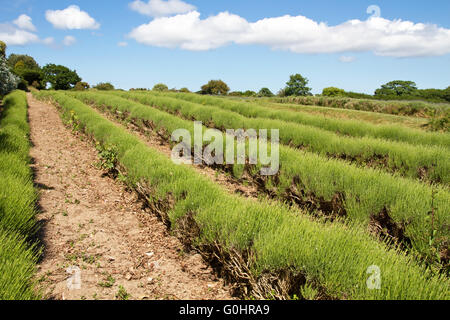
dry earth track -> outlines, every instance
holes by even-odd
[[[34,161],[35,180],[40,192],[40,211],[38,218],[41,225],[40,237],[45,249],[37,275],[46,298],[51,299],[117,299],[120,286],[124,288],[130,299],[232,299],[229,289],[222,280],[215,277],[211,269],[198,254],[184,253],[182,244],[167,232],[166,226],[153,215],[144,211],[135,194],[127,190],[125,186],[105,176],[94,164],[98,161],[97,152],[91,144],[75,136],[63,124],[55,107],[36,100],[28,93],[32,147],[31,154]],[[67,280],[72,276],[66,270],[70,265],[81,269],[81,289],[68,289]]]

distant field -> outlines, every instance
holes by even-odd
[[[436,112],[442,112],[448,115],[450,112],[450,104],[444,103],[432,103],[420,101],[394,101],[372,100],[333,97],[286,97],[284,98],[276,97],[274,98],[270,98],[270,101],[281,103],[292,103],[304,105],[310,105],[328,107],[346,109],[358,110],[390,114],[423,117],[431,117]]]
[[[254,102],[280,110],[288,110],[307,113],[315,115],[322,115],[326,117],[333,118],[353,120],[360,120],[375,124],[397,124],[402,125],[416,129],[426,130],[424,127],[428,121],[424,118],[405,116],[399,116],[395,115],[348,109],[342,109],[327,107],[323,107],[302,105],[270,102],[269,100],[262,99],[258,99]]]

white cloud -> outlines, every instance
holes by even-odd
[[[241,36],[248,31],[248,22],[239,16],[230,14],[226,12],[208,18],[204,20],[200,20],[200,13],[194,11],[189,13],[172,17],[167,17],[157,18],[147,24],[144,24],[134,29],[128,36],[143,44],[172,48],[178,47],[188,50],[207,50],[220,47],[228,44],[234,41],[237,36]]]
[[[128,46],[128,43],[126,42],[118,42],[117,46],[118,45],[120,47],[124,47]]]
[[[63,42],[64,45],[66,46],[70,46],[76,43],[76,38],[72,36],[69,35],[69,36],[64,37]]]
[[[0,40],[4,42],[9,46],[14,45],[25,45],[31,43],[36,43],[40,41],[38,36],[35,34],[25,30],[19,29],[12,25],[13,24],[5,23],[0,25]]]
[[[153,17],[160,17],[186,13],[192,11],[196,9],[196,7],[180,0],[170,0],[166,1],[160,0],[149,0],[146,4],[144,1],[136,0],[129,4],[131,9],[140,13],[146,15]]]
[[[356,57],[354,56],[341,56],[339,57],[339,61],[340,61],[344,63],[350,63],[356,61]]]
[[[409,21],[395,20],[389,20],[378,17],[372,17],[365,21],[351,20],[335,26],[330,26],[325,23],[315,21],[303,16],[286,16],[262,19],[252,23],[239,16],[225,12],[200,20],[200,13],[196,11],[174,16],[157,18],[132,30],[129,36],[140,43],[148,45],[171,48],[178,47],[187,50],[209,50],[231,44],[263,45],[278,50],[287,50],[297,53],[307,53],[311,54],[322,53],[367,52],[382,56],[407,57],[444,55],[450,52],[450,30],[433,24],[415,23]]]
[[[101,25],[85,11],[81,11],[79,7],[75,5],[72,5],[63,10],[47,10],[45,15],[48,22],[50,22],[55,28],[60,29],[98,29]]]
[[[31,17],[27,16],[29,15],[21,14],[17,19],[12,22],[21,29],[31,31],[36,31],[36,27],[33,25]]]
[[[46,45],[52,46],[54,43],[54,38],[50,37],[44,39],[40,39],[36,34],[25,30],[19,29],[12,24],[8,23],[0,24],[0,40],[4,42],[9,46],[22,46],[35,43],[40,43]]]
[[[50,46],[54,46],[55,44],[55,39],[52,37],[48,37],[44,39],[41,42],[46,45]]]
[[[47,37],[42,39],[34,32],[30,32],[35,29],[31,22],[31,18],[25,15],[21,15],[20,17],[12,22],[0,23],[0,40],[5,42],[9,46],[22,46],[32,44],[41,44],[49,46],[54,48],[58,48],[53,37]],[[73,44],[75,38],[68,36],[64,38],[63,44],[68,45]]]

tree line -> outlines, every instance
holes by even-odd
[[[343,89],[332,87],[324,88],[322,93],[317,96],[334,97],[344,97],[360,99],[397,100],[423,100],[433,102],[450,102],[450,86],[445,89],[418,89],[416,83],[411,81],[404,81],[396,80],[384,84],[371,95],[362,93],[348,92]],[[269,88],[263,88],[257,92],[251,90],[243,91],[231,91],[228,85],[223,80],[211,80],[206,84],[201,87],[201,90],[196,92],[197,94],[212,95],[222,95],[242,97],[270,97],[277,96],[281,97],[296,96],[314,96],[311,92],[312,88],[308,87],[309,80],[300,74],[295,74],[290,76],[285,87],[281,89],[274,95]],[[177,89],[169,89],[167,85],[159,83],[154,86],[152,90],[157,91],[190,92],[187,88]],[[130,89],[133,90],[150,90],[143,88]]]
[[[90,85],[82,80],[76,71],[62,65],[48,64],[41,68],[32,56],[11,53],[6,59],[6,45],[0,41],[0,96],[4,95],[14,89],[28,90],[30,86],[40,90],[49,88],[56,90],[85,90],[90,89]],[[439,89],[418,89],[415,82],[396,80],[384,84],[371,95],[362,93],[348,92],[342,89],[334,87],[324,88],[321,95],[327,97],[345,97],[363,99],[398,100],[423,100],[433,102],[450,102],[450,86],[443,90]],[[257,92],[251,90],[230,92],[230,88],[223,80],[211,80],[195,93],[209,95],[224,95],[240,97],[272,97],[276,95],[281,97],[294,96],[312,96],[309,80],[300,74],[290,75],[285,87],[281,89],[275,94],[269,88],[263,88]],[[161,91],[191,92],[186,88],[170,89],[164,83],[157,83],[152,90]],[[114,86],[108,82],[102,82],[93,87],[98,90],[115,90]],[[148,90],[142,88],[130,90]]]
[[[81,78],[76,71],[62,65],[58,65],[50,63],[42,67],[38,64],[34,58],[28,55],[18,54],[11,53],[7,58],[6,53],[7,45],[0,40],[0,96],[3,96],[15,89],[20,89],[26,91],[31,87],[40,90],[49,88],[55,90],[85,90],[91,88],[87,82],[83,82]],[[93,87],[99,90],[114,90],[114,86],[110,83],[100,83]]]

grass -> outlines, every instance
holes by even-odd
[[[30,239],[36,230],[35,221],[35,205],[37,198],[37,194],[34,188],[31,170],[29,166],[30,160],[29,155],[30,143],[28,138],[29,128],[27,121],[27,105],[25,93],[21,91],[16,91],[4,97],[4,108],[0,120],[0,250],[0,300],[26,300],[39,298],[32,281],[38,254],[36,246],[30,243]]]
[[[397,172],[406,177],[419,178],[433,182],[450,184],[450,152],[446,147],[433,146],[411,145],[406,143],[363,137],[358,138],[352,137],[340,136],[334,133],[314,127],[265,118],[247,118],[234,112],[216,107],[180,100],[162,95],[121,92],[117,91],[113,94],[137,101],[175,114],[179,114],[185,118],[198,120],[222,130],[227,129],[251,128],[256,130],[261,129],[280,129],[280,143],[291,146],[298,147],[326,156],[340,158],[363,165],[374,166],[390,172]],[[92,93],[79,93],[80,96],[88,96]]]
[[[412,260],[414,256],[406,256],[388,248],[381,242],[376,241],[359,227],[337,223],[319,223],[280,203],[259,203],[228,194],[209,180],[187,167],[174,165],[168,158],[149,148],[139,139],[108,121],[80,101],[61,93],[53,92],[40,92],[39,98],[53,98],[62,108],[65,115],[76,114],[78,126],[102,145],[115,146],[118,162],[127,170],[127,182],[135,187],[143,181],[151,186],[150,200],[168,203],[167,196],[173,198],[174,204],[169,213],[170,222],[176,229],[180,220],[193,213],[201,232],[194,242],[200,247],[217,241],[228,250],[251,251],[255,261],[251,261],[252,271],[255,277],[266,271],[294,267],[325,287],[329,294],[341,298],[360,299],[364,298],[385,299],[428,299],[435,295],[448,298],[447,280],[431,274]],[[436,226],[445,226],[439,232],[444,232],[446,222],[448,226],[449,194],[438,188],[433,200],[428,186],[373,170],[365,170],[353,167],[339,161],[323,159],[319,156],[280,147],[283,171],[280,175],[280,184],[291,184],[293,175],[301,176],[309,189],[325,197],[331,197],[334,191],[342,188],[346,195],[345,203],[348,216],[355,221],[368,221],[371,212],[376,212],[386,205],[395,221],[410,221],[406,235],[411,236],[417,249],[429,248],[429,213],[432,200],[436,205],[435,216]],[[116,97],[99,94],[96,97],[107,99],[120,110],[130,109],[131,117],[146,116],[161,127],[164,118],[176,122],[182,120],[148,107]],[[369,291],[365,286],[365,273],[368,266],[379,265],[383,273],[384,284],[381,291]],[[433,295],[428,289],[434,280],[439,288]]]
[[[315,127],[342,135],[354,137],[368,137],[395,141],[404,142],[415,145],[440,146],[450,148],[450,134],[446,134],[434,132],[424,132],[426,131],[402,127],[395,125],[375,125],[355,120],[332,119],[293,111],[288,109],[283,110],[279,110],[255,103],[235,101],[218,97],[184,93],[162,93],[150,91],[146,92],[135,92],[132,94],[137,94],[165,96],[184,100],[205,105],[218,107],[222,109],[238,113],[246,117],[255,118],[262,118],[280,120]]]

